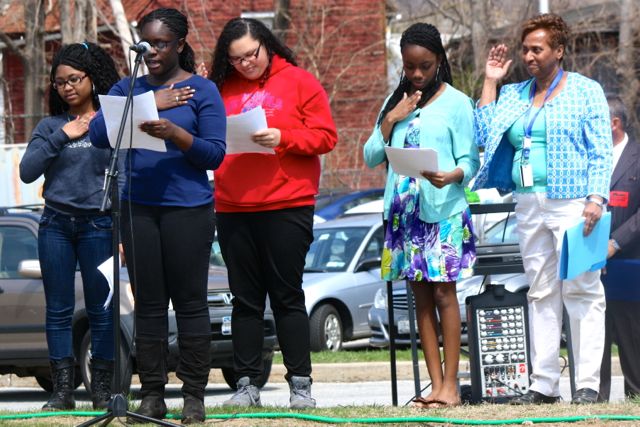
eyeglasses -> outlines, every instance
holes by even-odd
[[[66,84],[68,84],[72,87],[74,87],[80,84],[84,78],[88,77],[88,75],[86,74],[82,76],[75,75],[71,75],[68,79],[55,79],[52,83],[53,88],[57,90],[59,89],[63,89],[64,88]]]
[[[256,50],[253,52],[247,55],[240,57],[229,57],[228,60],[231,65],[239,65],[243,63],[244,62],[249,62],[253,61],[257,59],[259,55],[261,47],[261,43],[260,43]]]
[[[175,40],[167,41],[163,41],[161,40],[153,42],[145,41],[147,43],[153,48],[157,51],[163,51],[167,49],[179,39],[173,39]]]

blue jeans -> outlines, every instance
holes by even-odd
[[[75,277],[76,267],[79,263],[82,278],[85,304],[91,330],[92,357],[108,361],[114,359],[112,314],[111,305],[105,310],[103,306],[109,292],[108,284],[104,276],[97,270],[98,266],[112,256],[112,221],[109,215],[96,215],[70,216],[45,207],[40,222],[38,241],[39,256],[44,286],[46,302],[46,333],[50,360],[58,360],[74,356],[73,347],[72,324],[75,302]]]

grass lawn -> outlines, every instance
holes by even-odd
[[[442,409],[422,410],[410,407],[364,406],[353,406],[317,409],[306,411],[293,411],[280,407],[266,407],[258,409],[243,409],[236,414],[223,407],[208,407],[208,419],[204,425],[218,425],[239,427],[258,426],[282,426],[286,427],[303,426],[315,427],[320,426],[354,426],[370,425],[393,426],[435,426],[470,425],[524,425],[588,427],[599,426],[640,426],[640,399],[621,403],[577,406],[564,403],[526,407],[486,404]],[[58,416],[50,418],[15,420],[0,420],[0,426],[72,426],[88,420],[90,417],[66,416]],[[169,420],[179,423],[177,417]]]

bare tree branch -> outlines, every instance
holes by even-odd
[[[21,58],[24,57],[24,53],[22,49],[17,46],[14,42],[6,33],[2,32],[0,32],[0,40],[14,53]]]

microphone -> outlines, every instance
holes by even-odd
[[[149,53],[151,50],[151,46],[148,42],[144,41],[131,45],[129,49],[139,54],[145,55]]]

